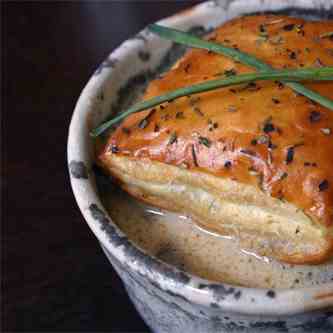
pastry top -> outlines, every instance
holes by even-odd
[[[180,98],[152,109],[131,115],[111,135],[104,151],[132,157],[154,160],[188,169],[196,169],[221,177],[227,177],[240,183],[251,184],[270,195],[293,204],[314,220],[325,227],[332,227],[333,220],[333,112],[296,93],[281,83],[269,81],[261,81],[254,84],[234,86]],[[322,35],[333,30],[333,21],[312,22],[283,16],[263,15],[238,18],[228,22],[211,33],[207,38],[217,43],[222,43],[253,55],[277,69],[322,66],[333,66],[333,39]],[[175,89],[213,79],[219,76],[253,72],[254,69],[218,54],[202,50],[190,50],[170,71],[150,83],[143,99],[148,99]],[[333,82],[303,83],[308,87],[325,96],[333,98]]]

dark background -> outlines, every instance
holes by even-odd
[[[29,3],[1,2],[1,72],[2,104],[1,141],[2,147],[1,174],[1,215],[2,219],[1,228],[1,331],[59,331],[148,332],[148,329],[131,304],[116,273],[108,262],[94,237],[77,208],[70,186],[66,162],[66,144],[68,127],[76,100],[89,77],[110,51],[151,22],[179,11],[201,1],[112,1],[108,2],[59,2]]]

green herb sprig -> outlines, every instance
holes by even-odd
[[[270,66],[251,55],[223,45],[200,39],[190,34],[174,29],[154,24],[149,26],[149,30],[163,38],[188,46],[196,48],[204,49],[227,56],[234,60],[255,68],[260,72],[232,76],[210,81],[178,89],[157,97],[137,103],[129,109],[91,131],[91,136],[96,137],[116,123],[125,118],[130,114],[144,110],[174,99],[192,94],[201,93],[223,87],[262,80],[277,80],[282,82],[295,91],[324,106],[333,111],[333,101],[305,87],[299,83],[290,81],[304,81],[333,80],[333,67],[307,68],[292,70],[275,70]]]
[[[124,112],[120,114],[91,131],[91,136],[96,137],[116,123],[125,118],[129,115],[146,109],[151,108],[162,103],[182,97],[195,94],[209,91],[228,86],[237,85],[262,80],[310,81],[320,81],[333,80],[333,67],[322,67],[320,68],[307,68],[292,70],[271,70],[245,74],[235,75],[219,79],[206,81],[202,83],[197,84],[174,90],[163,95],[157,96],[151,99],[140,102],[136,104]],[[333,101],[331,101],[332,107],[333,109]]]
[[[204,40],[187,33],[171,28],[169,28],[155,24],[152,24],[147,27],[150,31],[165,39],[188,46],[207,50],[224,55],[251,67],[253,67],[261,71],[264,70],[270,70],[272,67],[253,56],[235,49],[213,42]],[[333,101],[306,87],[299,83],[293,82],[288,82],[286,85],[295,91],[324,106],[332,110],[333,110]]]

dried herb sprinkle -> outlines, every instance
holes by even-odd
[[[230,169],[232,165],[231,161],[227,161],[224,163],[224,167],[227,169]]]
[[[321,181],[319,185],[319,191],[322,192],[328,189],[329,187],[329,183],[326,179],[322,181]]]
[[[195,149],[194,144],[192,144],[191,149],[192,156],[194,165],[197,167],[198,167],[198,165]]]
[[[294,146],[290,147],[287,149],[286,164],[289,164],[293,162],[294,156]]]
[[[177,143],[178,138],[176,132],[173,132],[170,137],[169,140],[168,145],[171,145],[175,143],[176,141]]]
[[[311,111],[309,117],[310,122],[312,123],[320,121],[321,117],[321,116],[320,112],[316,111]]]
[[[199,136],[198,141],[199,139],[199,143],[209,148],[210,148],[211,144],[211,142],[208,138],[201,136]]]
[[[286,24],[288,25],[284,25],[283,28],[284,31],[292,31],[294,29],[295,25],[296,24]]]
[[[114,153],[118,153],[119,152],[119,148],[115,145],[113,144],[111,147],[111,152]]]

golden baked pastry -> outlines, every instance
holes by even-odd
[[[330,256],[333,246],[333,112],[296,93],[281,83],[269,81],[221,89],[181,98],[146,111],[131,115],[112,133],[105,148],[98,158],[105,169],[118,179],[120,184],[127,192],[141,200],[160,207],[190,215],[198,224],[224,235],[231,235],[238,239],[243,247],[262,255],[273,257],[289,263],[320,263]],[[319,38],[323,34],[333,30],[333,23],[329,21],[314,22],[282,16],[265,15],[238,18],[228,22],[211,33],[207,38],[234,47],[253,55],[277,69],[333,65],[333,42],[331,38]],[[162,77],[151,82],[143,98],[148,99],[175,89],[204,81],[230,72],[245,73],[255,70],[221,55],[203,50],[190,50]],[[333,82],[304,83],[312,89],[327,97],[333,97]]]

